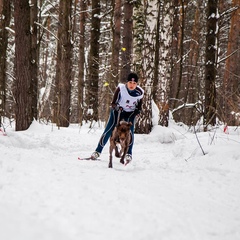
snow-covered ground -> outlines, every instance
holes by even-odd
[[[113,159],[113,169],[108,169],[108,143],[101,156],[101,161],[79,161],[78,157],[85,157],[90,155],[96,146],[104,126],[96,123],[92,129],[85,125],[81,127],[72,124],[69,128],[58,130],[55,126],[40,124],[35,121],[27,131],[15,132],[13,128],[7,127],[7,137],[0,132],[0,239],[5,240],[158,240],[240,240],[240,128],[233,127],[228,129],[228,134],[224,133],[222,127],[207,133],[199,132],[197,135],[203,149],[205,156],[199,145],[195,134],[190,132],[186,127],[171,123],[169,129],[155,125],[150,135],[135,135],[135,143],[133,151],[133,162],[127,166],[119,164],[119,159]]]

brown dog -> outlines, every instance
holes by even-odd
[[[123,165],[124,163],[124,159],[129,147],[129,144],[131,139],[130,128],[132,125],[132,123],[131,122],[121,121],[120,122],[114,129],[112,133],[112,135],[110,139],[110,145],[109,152],[110,156],[109,157],[109,163],[108,167],[111,168],[112,168],[112,155],[114,149],[115,151],[115,156],[119,158],[121,158],[120,161]],[[119,144],[121,148],[120,152],[118,146]]]

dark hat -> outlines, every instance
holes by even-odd
[[[131,73],[128,75],[127,82],[129,81],[133,81],[137,83],[138,81],[138,77],[136,73]]]

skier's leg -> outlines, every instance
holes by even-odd
[[[110,115],[105,129],[100,139],[97,147],[95,151],[99,153],[101,153],[104,147],[111,135],[114,128],[116,124],[117,118],[117,112],[113,110],[111,110],[110,113]]]

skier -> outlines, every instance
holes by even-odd
[[[95,160],[100,157],[100,155],[104,147],[111,135],[113,130],[117,123],[118,119],[118,113],[120,110],[120,120],[124,120],[132,123],[131,129],[131,139],[129,147],[125,159],[128,164],[132,159],[132,151],[134,140],[134,123],[135,117],[141,113],[142,107],[142,99],[144,94],[144,90],[138,85],[138,78],[137,74],[132,72],[128,75],[126,84],[119,83],[119,84],[115,91],[111,105],[111,109],[109,118],[105,129],[94,152],[92,154],[90,159]]]

